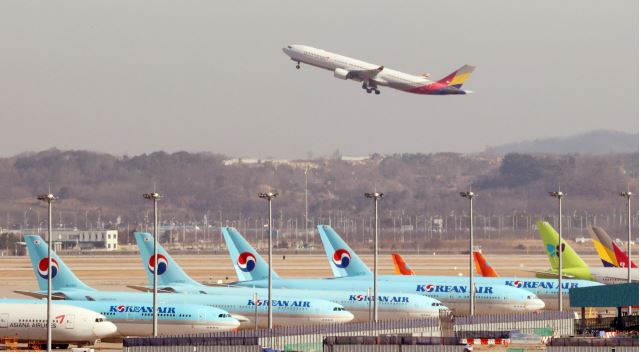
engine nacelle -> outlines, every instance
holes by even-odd
[[[334,77],[341,79],[346,80],[349,78],[349,71],[341,68],[336,68],[334,72]]]

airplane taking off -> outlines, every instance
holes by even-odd
[[[236,293],[240,294],[255,293],[261,298],[267,297],[266,289],[252,289],[233,287],[209,286],[199,283],[187,275],[162,246],[158,245],[157,250],[159,257],[164,257],[169,267],[158,276],[158,285],[164,291],[193,294],[225,294]],[[448,310],[439,301],[431,298],[414,294],[397,293],[379,293],[379,309],[380,319],[417,318],[437,317],[444,310]],[[303,297],[312,297],[338,303],[354,315],[355,321],[368,321],[370,317],[371,305],[366,293],[350,291],[275,289],[274,296]],[[228,246],[233,260],[241,260],[233,263],[239,279],[246,279],[254,273],[267,274],[267,265],[253,248],[240,252],[236,249]],[[148,261],[153,259],[153,235],[146,233],[135,232],[134,234],[145,268]],[[153,275],[149,272],[149,282],[153,282]],[[272,276],[277,279],[277,275],[272,271]],[[227,239],[225,228],[222,229]]]
[[[563,259],[563,277],[580,279],[593,280],[605,283],[619,283],[627,281],[628,271],[626,268],[609,267],[589,267],[565,240],[561,246],[561,252]],[[537,227],[541,236],[547,254],[551,269],[544,271],[536,272],[537,277],[545,278],[558,277],[559,265],[558,249],[559,239],[559,235],[548,222],[538,221]],[[639,282],[639,276],[638,267],[631,269],[631,281]]]
[[[227,317],[218,319],[229,324],[235,324],[234,317],[239,320],[242,328],[253,328],[256,323],[250,319],[257,318],[259,328],[267,325],[267,301],[263,298],[254,299],[248,290],[244,296],[236,293],[215,295],[197,294],[170,294],[159,291],[158,300],[162,307],[172,304],[186,304],[208,306],[229,312],[233,317]],[[274,326],[325,324],[350,322],[354,316],[337,303],[315,298],[305,297],[294,298],[274,297],[272,303]],[[151,303],[152,297],[151,293],[116,291],[102,291],[91,288],[82,282],[52,250],[52,298],[59,300],[113,301],[117,306],[127,302]],[[40,236],[26,235],[24,237],[40,291],[13,291],[20,294],[37,298],[46,297],[47,281],[47,245]],[[171,265],[159,256],[159,274],[165,272]],[[153,262],[147,266],[153,272]],[[159,328],[164,323],[159,321]]]
[[[405,73],[330,52],[324,50],[303,45],[289,45],[283,49],[284,53],[297,63],[296,68],[300,70],[300,64],[303,63],[335,72],[334,77],[345,80],[351,80],[362,82],[362,88],[368,93],[380,94],[379,86],[391,87],[398,90],[417,94],[434,95],[458,95],[471,93],[471,91],[461,90],[462,86],[474,70],[474,66],[465,65],[447,76],[435,82],[428,79],[429,74],[423,74],[419,76]]]
[[[51,308],[52,316],[51,323],[52,347],[66,349],[70,343],[79,344],[93,344],[96,340],[112,336],[118,331],[114,324],[106,320],[105,316],[93,311],[78,307],[57,303],[53,303]],[[46,302],[35,303],[16,303],[12,300],[0,300],[0,337],[16,338],[21,342],[29,341],[42,342],[47,341],[47,307]]]

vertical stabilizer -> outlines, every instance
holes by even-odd
[[[415,273],[400,254],[394,253],[393,252],[392,257],[392,258],[395,270],[395,274],[402,275],[415,275]]]
[[[343,240],[330,225],[317,225],[326,254],[335,278],[337,277],[371,275],[372,273],[367,266],[358,256]]]
[[[540,234],[543,241],[544,247],[552,269],[558,270],[559,264],[559,260],[558,256],[559,252],[558,245],[559,239],[559,235],[549,223],[542,221],[538,221],[537,226]],[[589,269],[587,264],[583,261],[567,242],[564,239],[561,248],[561,252],[563,259],[563,265],[564,269],[571,268],[576,268]]]
[[[239,281],[263,280],[268,278],[269,274],[269,269],[268,264],[237,230],[232,227],[222,227],[221,229],[235,270]],[[272,277],[277,279],[278,275],[272,270]]]
[[[48,269],[48,257],[47,259],[48,248],[47,244],[39,235],[25,235],[24,238],[35,275],[40,291],[47,291]],[[65,264],[56,254],[52,249],[51,257],[52,259],[52,290],[73,289],[94,290],[82,282]]]
[[[588,228],[588,231],[592,237],[594,246],[602,262],[604,267],[619,267],[616,256],[614,250],[612,246],[612,241],[608,234],[600,227],[593,226]]]
[[[473,254],[475,266],[477,274],[483,277],[499,277],[498,273],[494,269],[490,264],[484,257],[480,251],[474,251]]]
[[[157,280],[159,286],[168,286],[177,284],[199,286],[203,285],[189,277],[184,271],[173,259],[160,244],[157,244],[158,261]],[[153,252],[154,236],[149,233],[135,232],[134,234],[140,253],[142,263],[151,285],[153,285],[154,259]]]

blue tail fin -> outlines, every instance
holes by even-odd
[[[335,278],[337,277],[371,275],[372,273],[367,266],[358,256],[343,240],[330,225],[317,225],[326,254]]]
[[[239,281],[263,280],[268,278],[269,270],[268,264],[235,228],[229,227],[222,227],[221,229],[235,270]],[[272,270],[272,278],[278,278],[278,275]]]
[[[39,235],[25,235],[24,238],[38,285],[40,290],[47,291],[48,266],[47,257],[48,249],[47,244]],[[52,290],[73,289],[93,290],[79,279],[52,250],[51,256],[52,260],[51,271],[52,269]]]
[[[157,245],[158,261],[158,265],[157,278],[159,286],[169,286],[175,284],[202,286],[202,284],[194,280],[186,274],[183,270],[164,249],[160,244]],[[141,259],[150,283],[153,284],[154,261],[153,250],[154,236],[148,233],[135,232],[134,235],[140,251]]]

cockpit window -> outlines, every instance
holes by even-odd
[[[291,45],[288,45],[287,48],[292,49]]]
[[[106,319],[102,318],[97,318],[96,317],[95,322],[102,322]]]
[[[337,312],[340,311],[344,311],[346,310],[342,307],[337,307],[333,308],[333,311]]]

